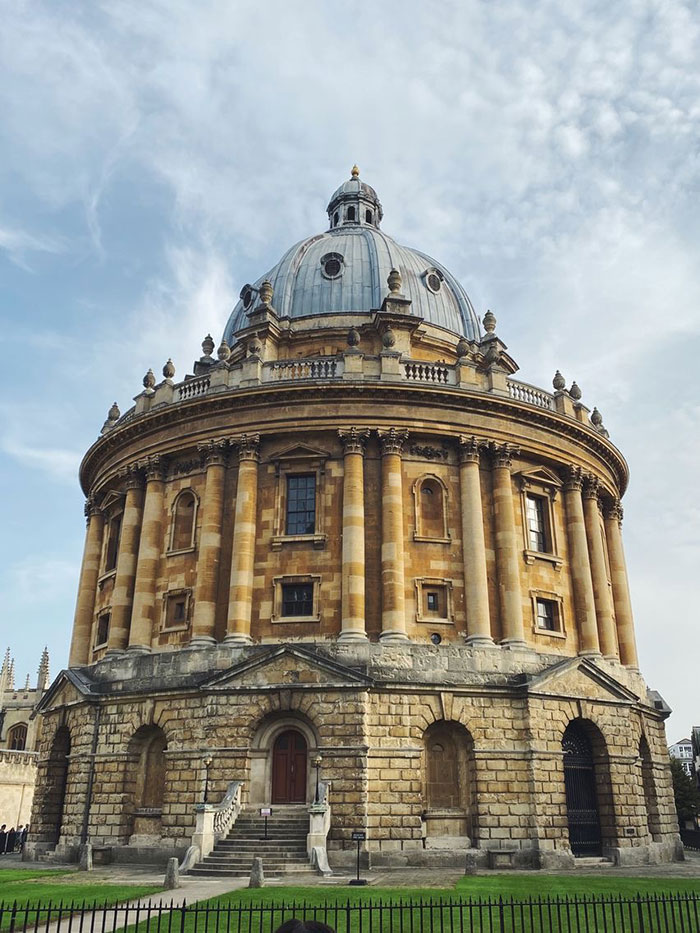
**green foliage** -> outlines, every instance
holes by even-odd
[[[675,758],[671,758],[671,768],[676,809],[680,823],[696,819],[700,811],[700,792],[693,778],[684,771],[681,761]]]

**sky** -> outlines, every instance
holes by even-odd
[[[490,307],[524,380],[549,389],[556,368],[582,387],[584,404],[597,407],[632,471],[625,506],[624,534],[642,671],[675,710],[667,726],[670,743],[700,722],[695,670],[700,652],[699,358],[700,354],[700,16],[695,2],[628,0],[623,4],[457,0],[359,2],[327,0],[184,2],[177,0],[15,0],[4,5],[0,45],[0,473],[4,493],[0,502],[0,647],[11,646],[19,681],[35,673],[44,643],[49,646],[53,675],[65,666],[84,537],[83,497],[77,481],[77,467],[115,400],[125,412],[150,366],[157,374],[171,356],[179,379],[190,370],[208,331],[217,342],[242,285],[267,271],[291,243],[326,228],[325,205],[355,162],[382,199],[386,233],[439,259],[462,281],[480,316]]]

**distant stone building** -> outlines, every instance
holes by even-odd
[[[686,738],[680,740],[669,747],[669,756],[680,761],[687,776],[694,776],[693,749],[692,743],[690,739]]]
[[[290,248],[269,273],[243,288],[219,346],[207,335],[192,374],[177,383],[170,359],[159,382],[150,369],[132,408],[122,416],[116,404],[80,467],[88,526],[68,668],[45,696],[32,847],[69,858],[88,837],[119,860],[183,853],[194,838],[205,795],[227,831],[239,810],[267,806],[325,813],[313,838],[336,867],[353,859],[355,829],[366,832],[364,849],[374,864],[461,864],[467,847],[484,863],[490,850],[505,849],[518,865],[573,866],[576,856],[606,856],[624,864],[673,858],[678,840],[664,723],[669,707],[645,685],[638,664],[621,533],[627,464],[608,436],[599,413],[584,406],[578,386],[555,374],[552,393],[512,378],[518,367],[498,335],[491,311],[480,321],[463,287],[443,265],[383,234],[379,198],[355,168],[328,204],[329,229]]]
[[[31,811],[37,768],[38,719],[33,716],[36,707],[49,685],[49,658],[46,648],[41,657],[36,686],[31,687],[28,674],[23,687],[18,689],[15,684],[15,664],[8,647],[0,671],[0,823],[15,826],[29,822]]]

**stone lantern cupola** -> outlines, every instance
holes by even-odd
[[[375,190],[359,178],[359,169],[356,164],[352,169],[351,178],[345,182],[335,191],[330,200],[327,210],[331,229],[347,225],[369,225],[378,228],[383,215],[382,207]]]

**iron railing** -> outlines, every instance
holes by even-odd
[[[172,902],[98,907],[63,903],[37,906],[0,903],[0,930],[15,933],[30,931],[34,933],[110,933],[126,928],[131,933],[273,933],[281,923],[294,917],[321,921],[340,933],[604,933],[689,933],[700,930],[700,893],[640,894],[634,897],[597,895],[554,897],[463,899],[434,896],[422,901],[374,899],[365,903],[338,900],[317,904],[295,901],[274,903],[271,899],[264,903],[201,903],[176,905]]]

